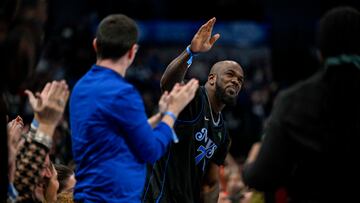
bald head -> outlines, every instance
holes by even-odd
[[[230,68],[236,69],[240,70],[240,71],[243,76],[243,70],[241,66],[236,62],[231,60],[226,60],[224,61],[220,61],[214,64],[211,69],[209,74],[219,74]]]

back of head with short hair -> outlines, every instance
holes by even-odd
[[[74,171],[68,167],[64,165],[60,164],[55,164],[55,168],[58,174],[58,178],[59,186],[58,193],[62,192],[62,191],[65,187],[69,179],[74,173]]]
[[[353,8],[349,7],[337,7],[327,12],[321,19],[317,38],[319,47],[323,57],[325,58],[337,56],[344,54],[353,55],[360,55],[360,12]]]
[[[125,15],[121,14],[113,14],[115,15],[110,15],[103,19],[100,23],[97,30],[96,36],[97,42],[96,41],[97,51],[97,57],[103,59],[111,59],[115,60],[121,57],[137,42],[138,38],[138,29],[135,21]]]

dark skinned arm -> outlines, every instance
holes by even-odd
[[[185,49],[181,54],[172,61],[167,67],[161,79],[160,83],[162,91],[169,90],[177,83],[181,83],[185,76],[188,66],[187,61],[190,56]],[[196,34],[194,36],[191,42],[190,47],[191,52],[196,53],[200,53],[209,51],[213,45],[220,36],[219,34],[212,35],[212,30],[216,20],[216,18],[212,18],[200,27]]]
[[[205,175],[205,178],[203,182],[201,196],[201,202],[206,203],[217,203],[218,201],[219,194],[220,190],[219,171],[219,166],[214,163],[210,163],[209,168],[209,169]]]

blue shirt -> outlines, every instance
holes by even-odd
[[[153,130],[148,123],[142,99],[136,89],[120,75],[111,69],[94,65],[77,83],[74,88],[70,100],[70,117],[72,136],[73,153],[76,164],[76,177],[77,181],[74,197],[76,201],[93,202],[140,202],[146,175],[146,162],[153,163],[163,155],[172,139],[172,129],[166,124],[161,122]]]

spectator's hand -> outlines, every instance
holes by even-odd
[[[199,85],[199,81],[195,79],[191,79],[187,84],[181,86],[177,83],[173,88],[169,95],[170,96],[168,110],[172,112],[177,116],[184,108],[194,97],[197,89],[198,89]]]
[[[168,105],[170,97],[168,91],[165,91],[162,95],[160,99],[158,104],[159,106],[159,112],[162,114],[166,112],[168,108]]]
[[[220,35],[221,34],[216,34],[212,36],[212,30],[216,20],[216,18],[214,17],[200,27],[198,31],[193,38],[191,42],[190,49],[191,51],[196,53],[199,52],[205,52],[211,49],[214,43],[219,39]]]
[[[65,81],[55,81],[46,84],[41,93],[36,93],[36,97],[32,92],[28,90],[25,91],[29,98],[30,105],[34,111],[35,119],[39,121],[40,124],[44,124],[54,126],[56,127],[58,123],[61,119],[69,96],[69,92],[68,87]]]
[[[17,153],[24,142],[24,140],[19,138],[21,138],[21,134],[24,126],[22,118],[19,115],[17,118],[9,122],[7,126],[8,146],[8,153],[9,153],[8,157],[9,177],[9,181],[12,182],[14,181],[16,168],[16,159]]]

